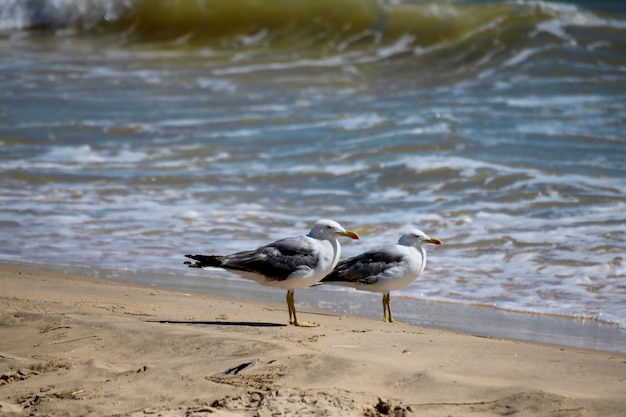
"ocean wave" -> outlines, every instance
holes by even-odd
[[[169,0],[44,0],[35,2],[26,0],[5,0],[0,8],[0,31],[6,33],[23,30],[47,30],[58,34],[93,33],[117,34],[125,41],[172,42],[176,45],[209,45],[215,48],[232,49],[259,48],[316,48],[337,53],[375,46],[377,55],[382,58],[408,53],[419,55],[470,41],[490,50],[500,44],[514,45],[520,40],[546,33],[561,39],[572,40],[566,29],[571,26],[619,29],[626,28],[626,22],[610,15],[569,4],[534,1],[500,2],[450,2],[430,1],[410,2],[362,0],[314,0],[290,2],[275,2],[268,0],[227,1],[203,0],[173,2]],[[488,45],[495,36],[495,45]]]

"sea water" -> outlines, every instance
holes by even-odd
[[[256,247],[283,237],[304,234],[318,218],[331,218],[363,235],[359,242],[344,242],[343,256],[351,256],[378,245],[393,244],[405,230],[416,227],[444,241],[443,247],[428,246],[429,263],[418,281],[394,295],[407,300],[424,300],[597,321],[626,329],[626,5],[612,1],[376,1],[354,0],[279,2],[267,0],[231,1],[99,0],[4,0],[0,5],[0,254],[1,260],[130,272],[171,275],[173,286],[210,275],[183,267],[184,253],[223,254]],[[240,279],[225,272],[212,274],[219,283]]]

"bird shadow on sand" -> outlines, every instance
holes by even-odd
[[[154,323],[167,324],[178,324],[195,325],[218,326],[232,326],[255,327],[283,327],[287,326],[286,324],[263,322],[232,321],[189,321],[167,320],[146,320],[146,322]]]

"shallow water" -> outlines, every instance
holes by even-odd
[[[411,299],[491,306],[501,309],[597,320],[626,328],[626,168],[626,8],[619,2],[366,2],[299,2],[299,6],[277,11],[269,1],[249,1],[233,9],[209,0],[192,2],[48,0],[35,9],[30,1],[10,0],[0,5],[0,259],[170,274],[199,274],[183,268],[184,252],[224,253],[256,247],[269,241],[306,232],[317,218],[332,218],[363,235],[360,242],[345,242],[343,253],[347,257],[377,245],[393,243],[406,228],[418,227],[444,241],[444,246],[429,248],[429,264],[419,280],[398,295]],[[223,279],[239,279],[223,272]]]

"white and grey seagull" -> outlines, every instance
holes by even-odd
[[[383,293],[383,321],[395,323],[391,312],[390,291],[403,289],[413,282],[426,267],[427,253],[422,245],[427,244],[442,245],[441,240],[430,237],[420,230],[414,229],[401,236],[397,244],[377,248],[340,262],[328,276],[321,280],[320,284],[331,284],[347,286],[360,290]]]
[[[311,327],[317,326],[312,323],[302,322],[297,319],[294,298],[294,290],[309,287],[316,284],[334,269],[340,259],[341,247],[337,238],[343,236],[359,240],[359,235],[355,232],[345,229],[337,222],[325,219],[317,221],[307,235],[285,238],[253,250],[243,251],[224,256],[214,255],[184,255],[197,262],[185,262],[189,267],[204,268],[223,268],[244,278],[253,280],[262,285],[287,290],[286,298],[289,314],[289,323],[296,326]]]

